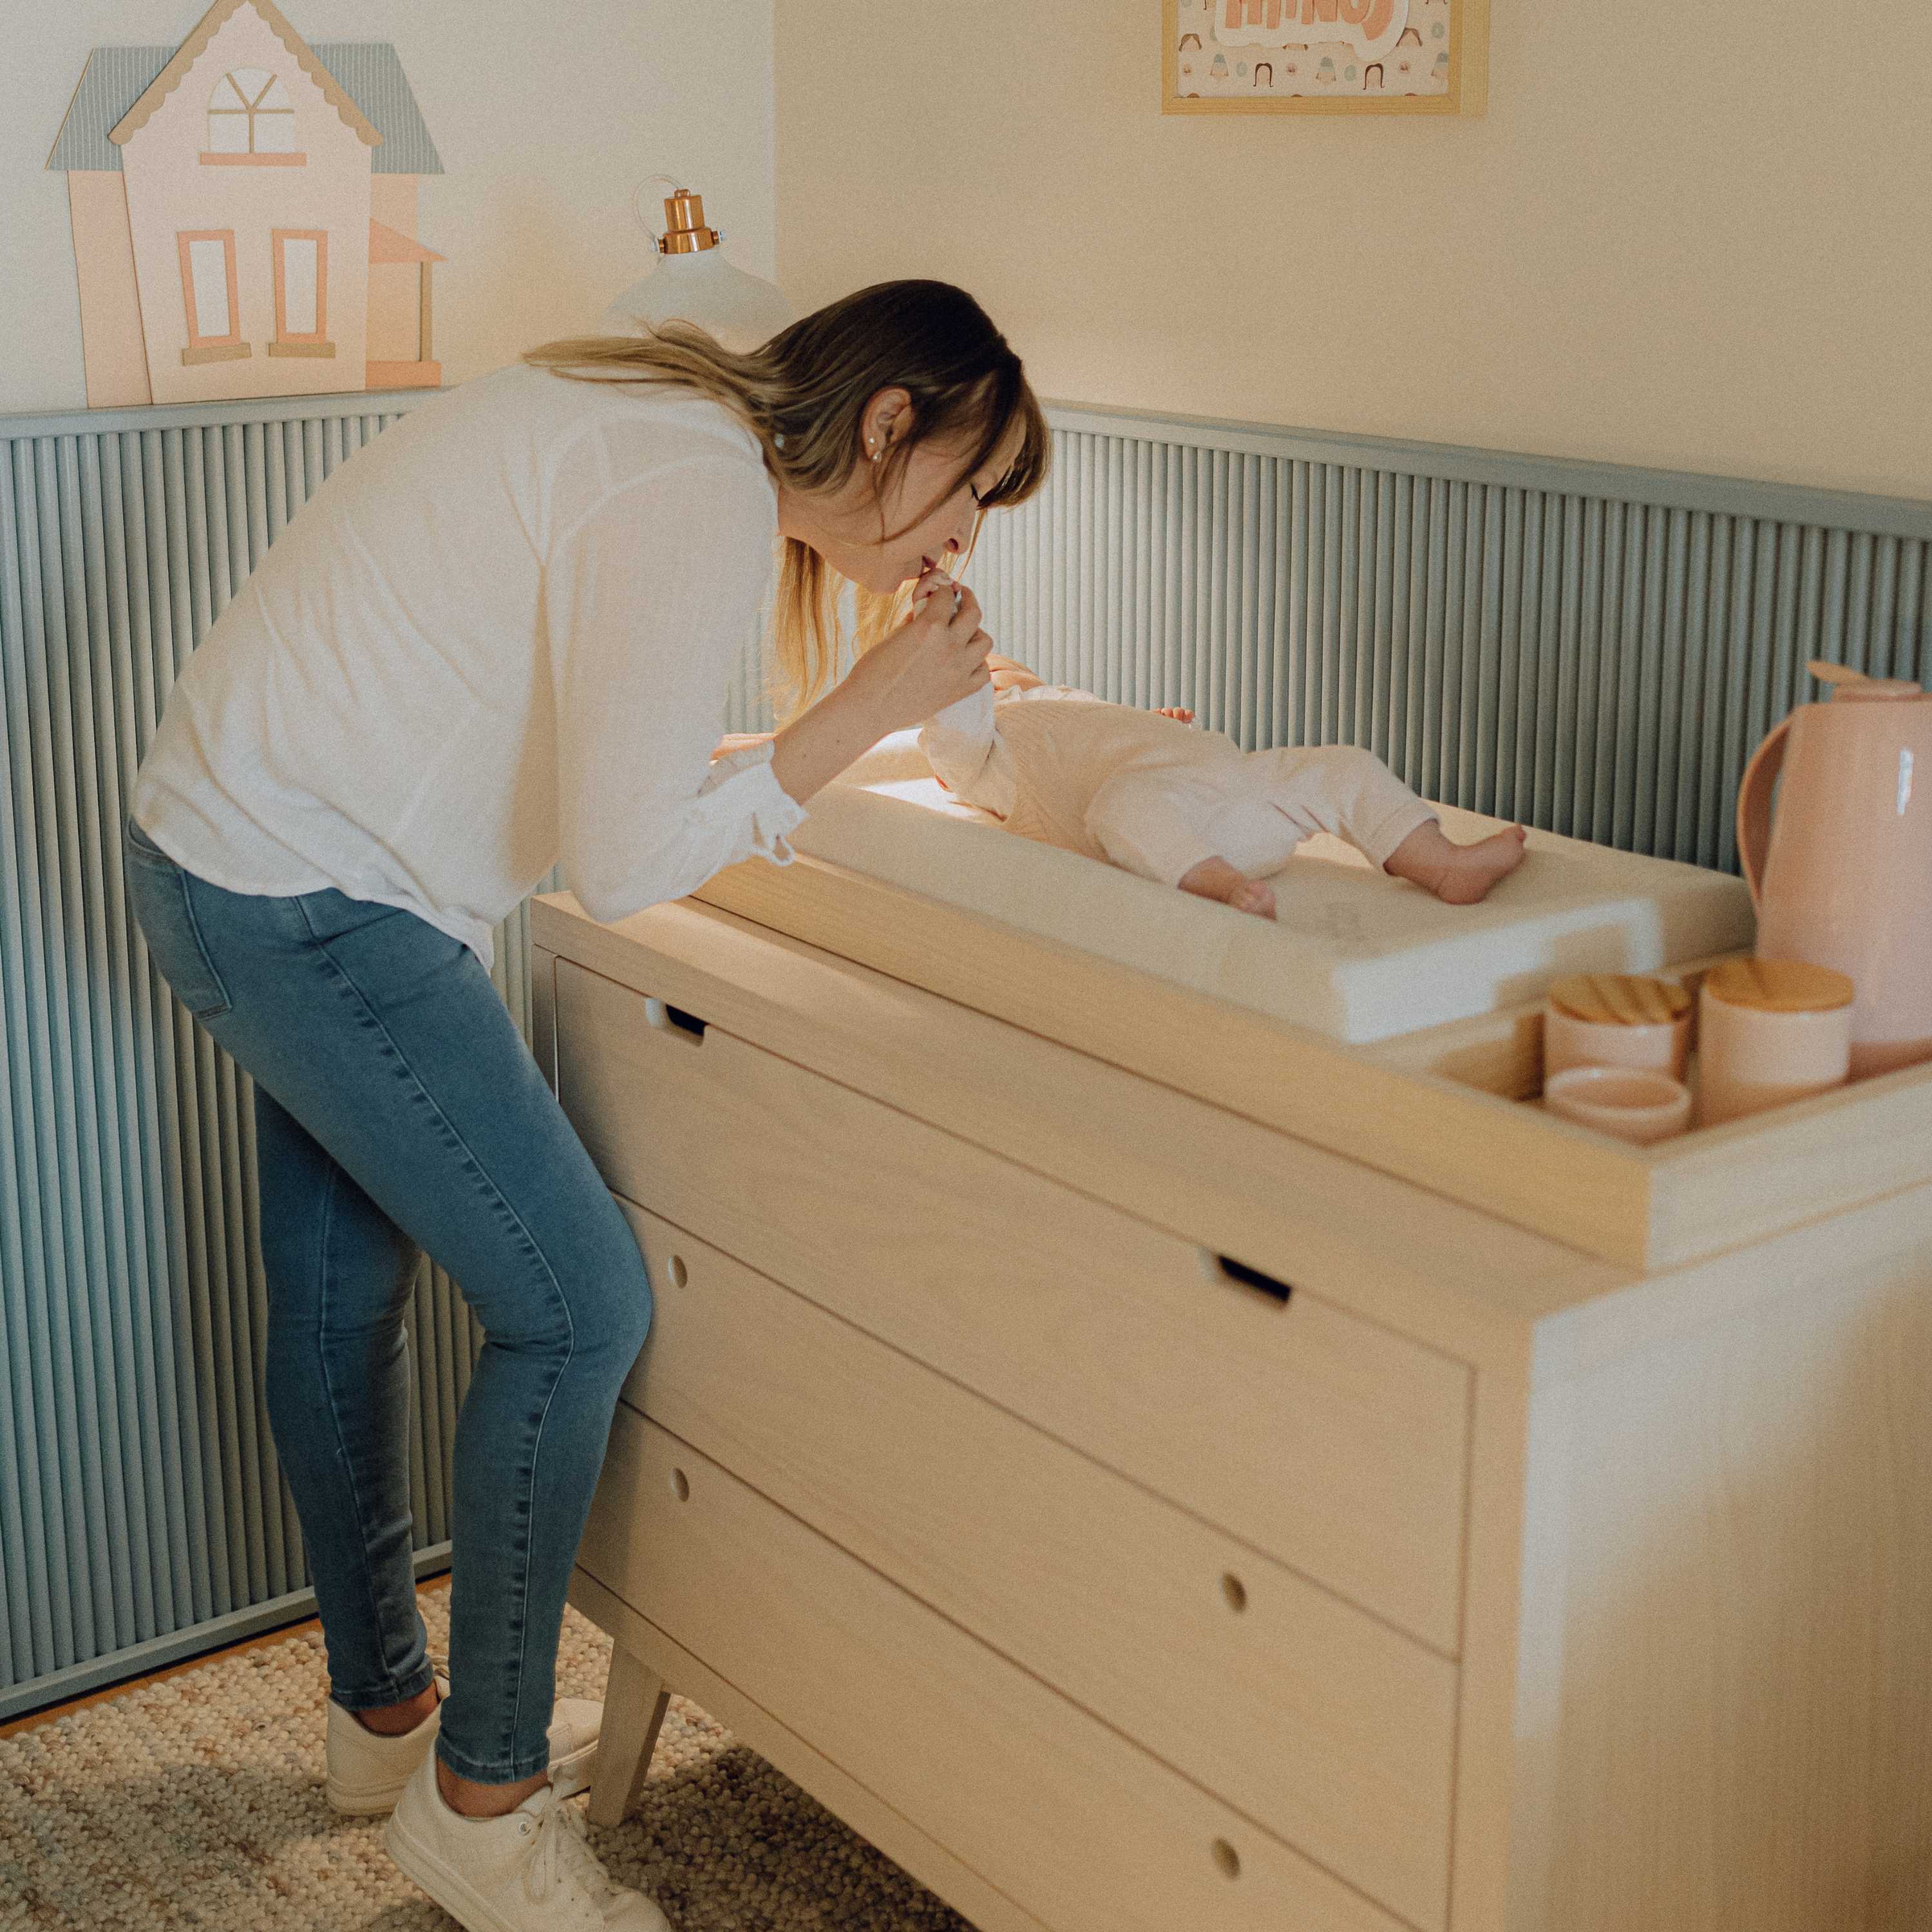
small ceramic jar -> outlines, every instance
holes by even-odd
[[[1552,984],[1546,996],[1544,1012],[1544,1065],[1545,1078],[1582,1066],[1616,1066],[1660,1071],[1680,1082],[1684,1078],[1689,1050],[1693,1000],[1688,989],[1669,980],[1643,976],[1592,974],[1568,976]]]
[[[1682,1082],[1654,1070],[1595,1065],[1569,1068],[1546,1080],[1544,1097],[1546,1109],[1562,1118],[1631,1142],[1647,1144],[1683,1132],[1689,1124],[1692,1109],[1691,1095]]]
[[[1854,983],[1843,973],[1801,961],[1750,958],[1726,961],[1705,976],[1700,995],[1700,1125],[1714,1125],[1828,1090],[1846,1081],[1850,1064]]]

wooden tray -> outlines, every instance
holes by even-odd
[[[1369,1046],[1351,1046],[824,861],[803,856],[785,868],[754,860],[720,874],[694,896],[701,901],[1606,1258],[1652,1272],[1677,1266],[1932,1178],[1932,1065],[1908,1069],[1790,1107],[1640,1149],[1516,1103],[1533,1091],[1540,1025],[1533,1005]]]

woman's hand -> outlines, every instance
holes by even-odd
[[[881,734],[921,723],[990,681],[986,660],[992,641],[980,626],[981,609],[972,591],[935,569],[923,573],[916,584],[911,613],[898,630],[856,663],[844,684],[882,724]]]
[[[898,630],[857,661],[844,679],[816,704],[781,730],[774,740],[772,772],[782,790],[802,805],[886,734],[918,724],[989,682],[986,658],[992,640],[980,626],[980,608],[972,592],[934,569],[918,579],[912,614]]]

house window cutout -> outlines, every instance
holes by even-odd
[[[296,114],[284,80],[266,69],[244,68],[225,74],[212,94],[208,113],[208,147],[199,158],[205,165],[302,165],[307,158],[296,151]]]
[[[270,357],[334,357],[336,346],[326,338],[328,234],[326,230],[272,230],[275,310],[275,336],[267,348]]]
[[[240,338],[234,231],[181,231],[177,237],[190,344],[180,352],[184,366],[248,358],[251,349]]]

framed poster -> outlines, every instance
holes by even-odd
[[[1486,107],[1488,0],[1163,0],[1162,112],[1168,114],[1248,112],[1481,114]]]

